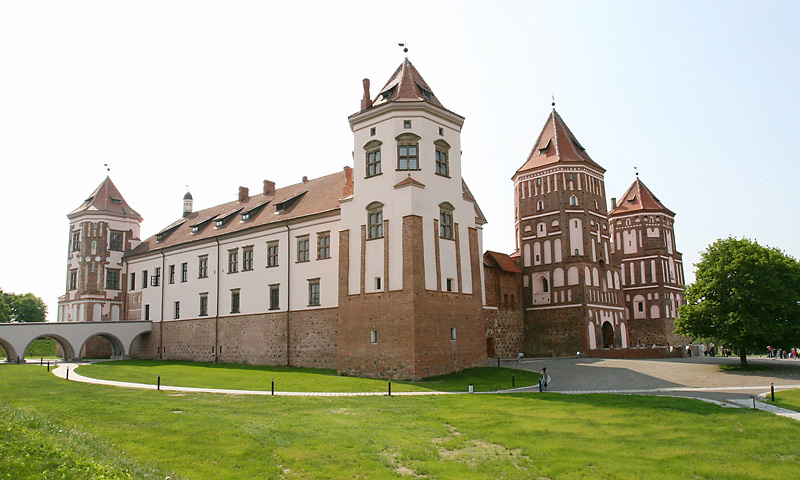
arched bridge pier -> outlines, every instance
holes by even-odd
[[[6,323],[0,324],[0,347],[5,350],[7,362],[23,361],[28,347],[34,340],[41,338],[51,338],[59,344],[68,360],[80,360],[80,353],[82,348],[89,339],[98,336],[108,340],[112,350],[112,358],[128,358],[133,341],[139,336],[152,331],[152,323],[148,321],[116,321],[112,322],[81,322]]]

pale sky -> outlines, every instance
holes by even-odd
[[[0,202],[4,209],[0,239],[0,288],[8,292],[32,292],[48,303],[50,320],[55,320],[57,297],[65,292],[69,224],[66,217],[106,178],[106,169],[128,203],[143,216],[142,237],[150,236],[180,216],[183,196],[189,184],[196,211],[235,199],[240,185],[258,192],[265,178],[281,187],[338,171],[352,163],[353,140],[346,118],[359,109],[363,78],[371,78],[373,97],[405,58],[398,42],[408,42],[409,57],[446,108],[467,118],[462,133],[463,175],[490,223],[484,226],[484,248],[509,253],[514,249],[512,174],[524,163],[548,115],[551,101],[592,158],[606,169],[606,196],[620,198],[634,179],[634,169],[666,206],[676,213],[676,244],[682,254],[689,283],[700,252],[719,237],[746,236],[800,257],[798,202],[793,193],[800,175],[800,100],[797,92],[800,75],[800,2],[688,1],[634,1],[420,2],[106,1],[0,2]]]

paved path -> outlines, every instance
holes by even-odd
[[[655,395],[694,398],[733,408],[757,408],[800,421],[800,413],[780,408],[760,401],[774,384],[775,391],[800,388],[800,360],[749,359],[750,365],[767,365],[771,370],[752,372],[727,372],[718,369],[719,365],[738,364],[738,358],[705,357],[693,357],[680,359],[632,360],[583,358],[525,359],[520,362],[504,362],[503,366],[534,371],[547,367],[552,380],[549,391],[565,394],[581,394],[594,393]],[[128,388],[157,389],[157,385],[95,379],[82,376],[73,371],[81,364],[61,363],[52,373],[64,379],[69,368],[69,380]],[[271,391],[198,388],[162,385],[161,390],[174,392],[213,393],[244,395],[273,395]],[[295,392],[275,391],[275,396],[385,396],[388,392]],[[393,392],[392,396],[440,395],[466,393],[423,391],[419,392]],[[538,392],[538,387],[522,387],[492,393]]]
[[[740,408],[745,407],[753,408],[754,396],[756,408],[800,420],[800,413],[766,404],[757,399],[769,393],[772,385],[776,391],[800,388],[800,360],[755,358],[748,359],[749,365],[770,367],[767,371],[736,372],[719,370],[719,365],[738,365],[739,358],[705,357],[690,357],[678,359],[633,360],[584,358],[524,359],[518,364],[509,362],[508,367],[539,371],[545,366],[552,379],[549,391],[570,394],[602,393],[658,395],[694,398],[730,407]],[[517,391],[533,391],[538,389],[528,388]]]

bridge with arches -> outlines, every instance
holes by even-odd
[[[152,321],[114,321],[112,322],[76,322],[10,323],[0,324],[0,346],[4,350],[7,362],[20,362],[24,360],[26,350],[34,340],[41,338],[51,338],[59,344],[66,360],[75,360],[80,359],[80,352],[88,340],[94,337],[104,338],[110,344],[113,358],[124,358],[129,356],[131,347],[134,340],[141,335],[152,331]]]

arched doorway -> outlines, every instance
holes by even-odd
[[[487,356],[489,358],[496,358],[495,342],[494,338],[489,337],[486,342]]]
[[[602,344],[603,348],[614,348],[614,330],[612,325],[609,321],[605,321],[602,326]]]
[[[27,347],[24,357],[28,359],[47,359],[56,357],[57,342],[51,338],[47,337],[40,337],[30,343]]]

